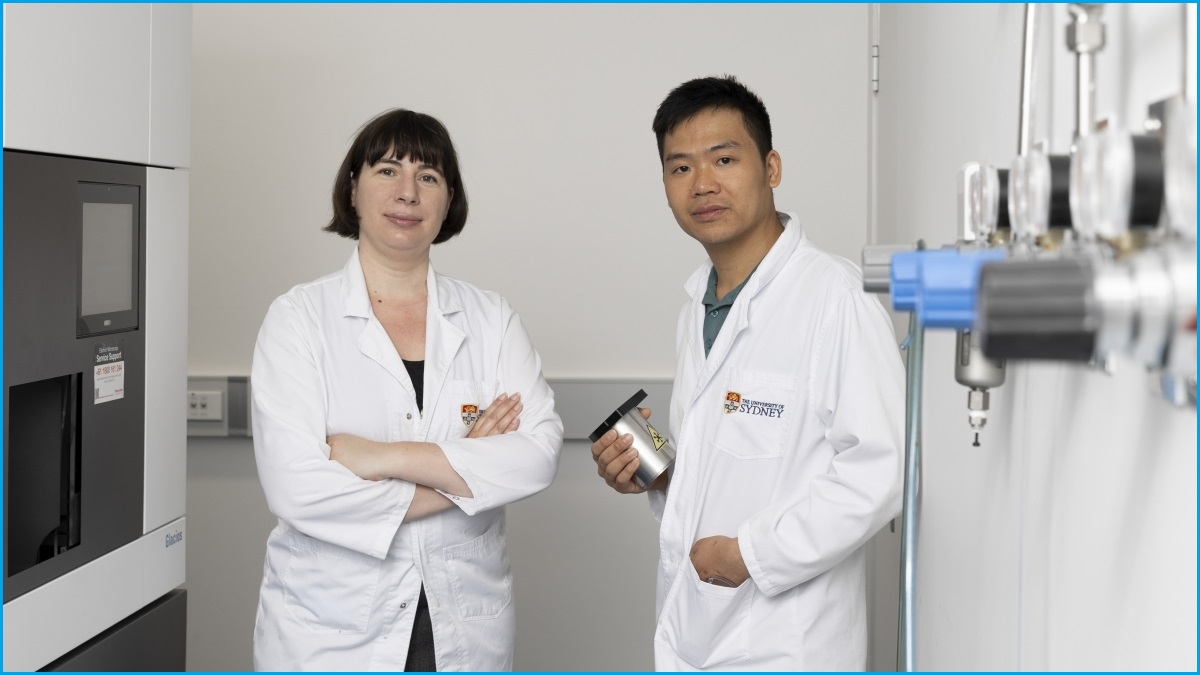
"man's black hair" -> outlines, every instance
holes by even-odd
[[[664,140],[667,134],[702,111],[718,109],[731,109],[740,113],[747,132],[756,145],[763,160],[773,148],[769,115],[762,100],[731,75],[720,77],[710,77],[695,79],[684,83],[672,90],[659,106],[652,125],[656,136],[660,162],[663,158]]]

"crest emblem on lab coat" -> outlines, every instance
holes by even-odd
[[[461,417],[464,424],[469,427],[478,419],[480,412],[478,406],[474,404],[463,404],[461,407]]]
[[[724,408],[726,414],[731,414],[737,412],[740,406],[742,398],[738,392],[727,392],[725,397]]]

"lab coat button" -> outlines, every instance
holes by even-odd
[[[409,414],[406,414],[406,420],[407,420],[411,421],[412,417],[411,413],[407,413]]]
[[[403,609],[407,607],[407,603],[406,602],[402,602],[400,606],[401,609]]]

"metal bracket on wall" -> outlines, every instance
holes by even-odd
[[[196,395],[211,401],[214,393],[220,401],[221,410],[210,419],[193,419],[190,414],[187,423],[187,434],[190,438],[194,436],[217,437],[251,437],[249,377],[245,376],[189,376],[188,381],[189,402]]]
[[[652,407],[656,426],[664,429],[669,428],[668,414],[672,385],[671,379],[654,378],[638,379],[551,379],[547,381],[554,391],[556,408],[564,423],[566,440],[586,440],[589,434],[613,408],[640,388],[648,392],[647,405]],[[189,399],[192,394],[209,395],[216,394],[223,406],[217,419],[189,419],[187,423],[188,436],[223,437],[248,437],[252,435],[250,420],[251,392],[248,376],[189,376],[188,381]]]

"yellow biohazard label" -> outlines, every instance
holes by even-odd
[[[666,439],[650,425],[646,424],[647,428],[654,444],[655,451],[659,451],[666,443]]]

